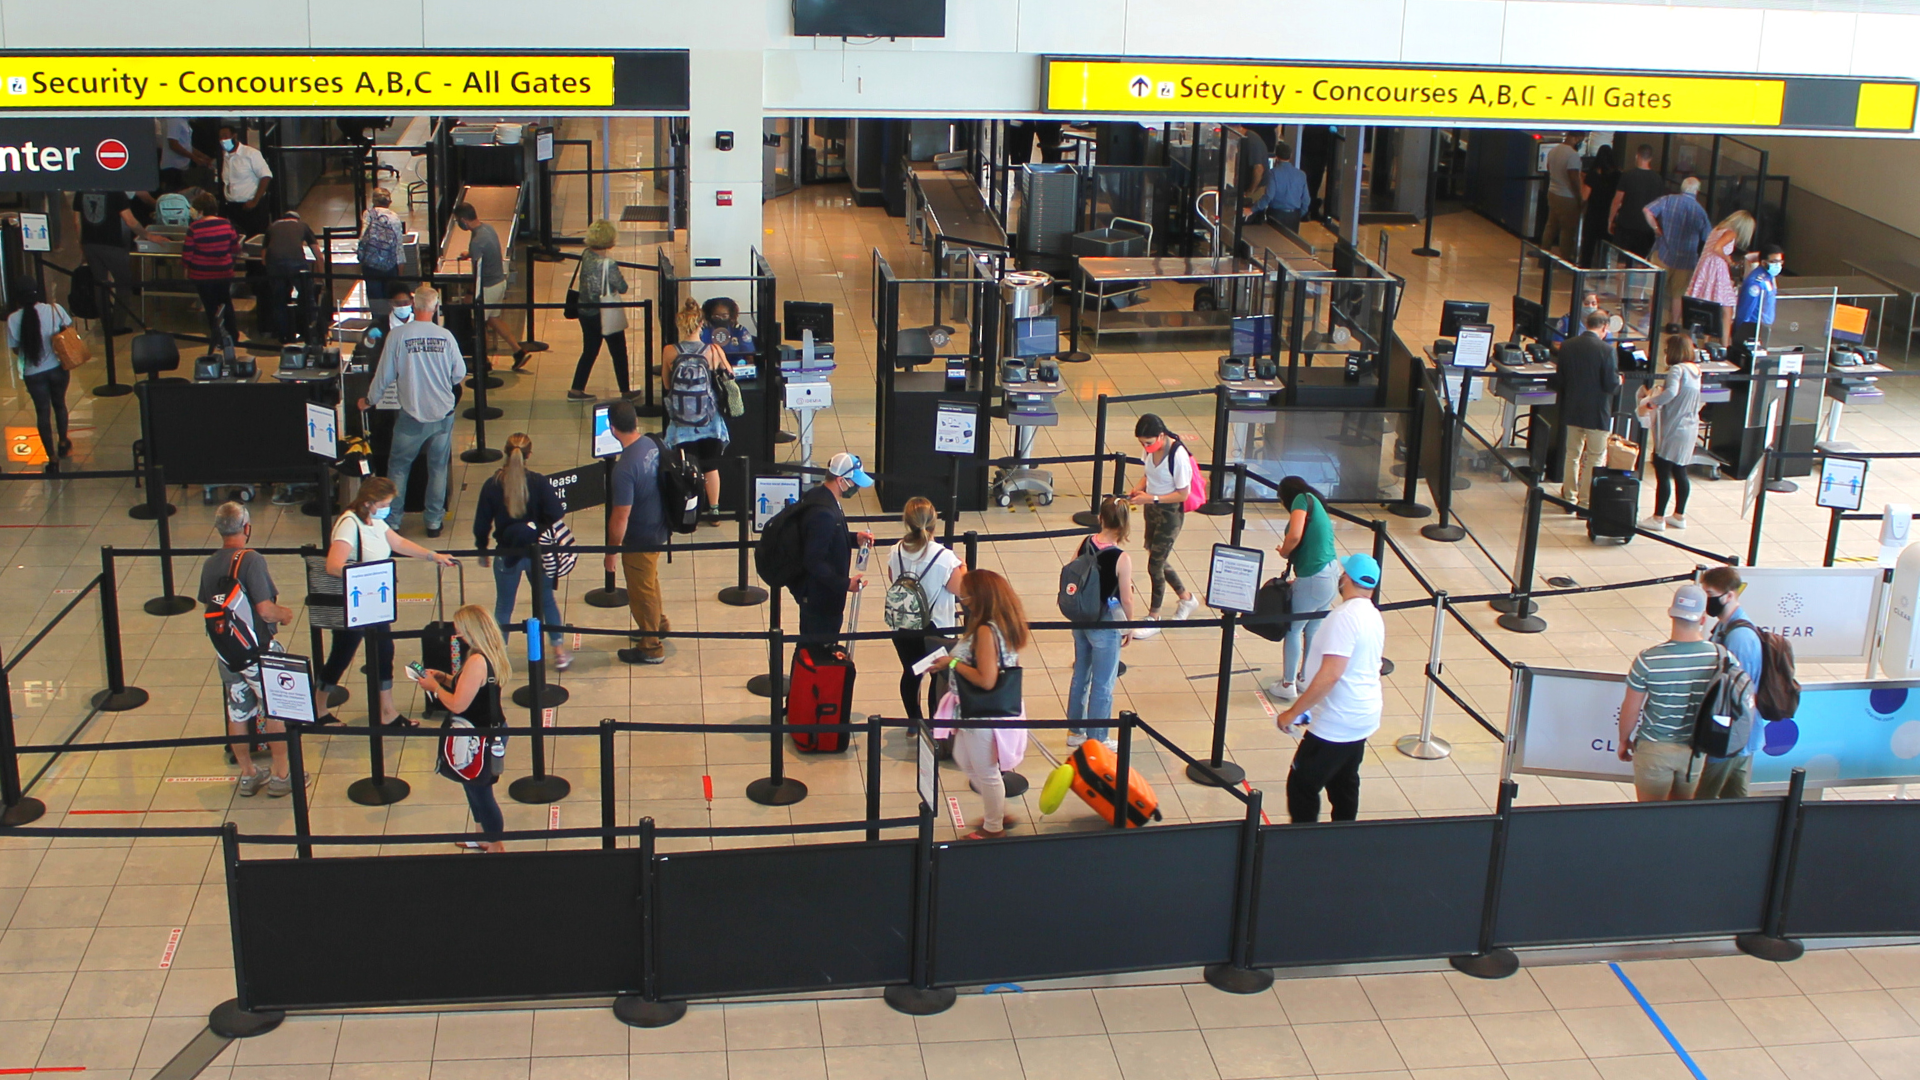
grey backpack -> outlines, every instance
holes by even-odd
[[[1070,622],[1088,624],[1099,622],[1106,608],[1106,600],[1102,593],[1099,563],[1100,549],[1089,540],[1083,542],[1075,559],[1064,566],[1060,572],[1057,604],[1062,616]]]

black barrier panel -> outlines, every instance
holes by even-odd
[[[1520,808],[1513,813],[1495,941],[1501,946],[1516,946],[1728,935],[1761,930],[1782,798]]]
[[[448,855],[241,861],[237,871],[237,932],[250,1006],[260,1009],[360,1007],[392,1004],[607,995],[641,990],[641,865],[636,851],[515,852],[475,857]],[[430,921],[440,914],[496,920],[435,928]]]
[[[1476,949],[1495,821],[1494,817],[1392,820],[1312,826],[1280,826],[1263,829],[1263,852],[1253,940],[1255,963],[1261,967],[1375,961],[1467,954]]]
[[[1194,966],[1228,961],[1240,822],[1057,834],[1009,841],[936,845],[932,982],[944,986]]]
[[[1806,802],[1797,857],[1786,903],[1784,933],[1790,936],[1863,936],[1920,934],[1920,863],[1906,851],[1920,831],[1920,803],[1908,801],[1844,802]]]
[[[662,999],[805,991],[905,983],[910,978],[914,840],[873,843],[796,846],[662,855],[656,858],[658,993]]]

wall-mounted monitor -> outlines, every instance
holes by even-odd
[[[945,37],[946,0],[793,0],[794,35],[802,36],[861,37]]]

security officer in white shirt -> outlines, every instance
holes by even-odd
[[[243,236],[250,237],[264,233],[270,217],[270,210],[266,198],[272,176],[271,170],[260,151],[240,140],[239,133],[232,125],[221,125],[219,135],[222,152],[221,170],[224,198],[223,212],[236,226]]]

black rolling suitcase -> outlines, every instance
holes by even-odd
[[[436,567],[436,619],[425,624],[421,641],[421,664],[429,670],[456,673],[458,661],[453,623],[447,619],[444,602],[443,567]],[[456,563],[460,604],[465,605],[464,569],[462,564]],[[445,711],[437,705],[437,699],[432,699],[435,703],[424,710],[427,715],[439,715]]]
[[[1639,494],[1639,480],[1630,473],[1596,469],[1593,478],[1587,532],[1590,540],[1617,539],[1623,543],[1630,542],[1635,534]]]

